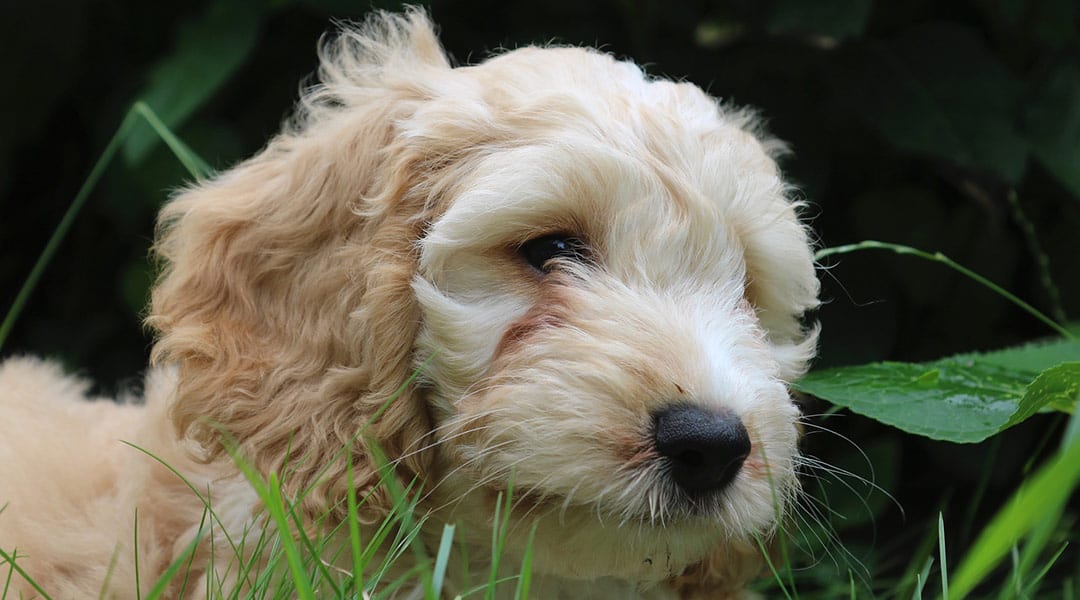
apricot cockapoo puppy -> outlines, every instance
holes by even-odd
[[[517,573],[531,538],[534,598],[723,598],[743,596],[796,493],[798,412],[785,385],[804,371],[817,337],[800,320],[818,301],[809,237],[773,159],[781,144],[762,136],[752,115],[720,104],[693,85],[649,78],[635,65],[587,48],[525,47],[472,66],[452,68],[423,12],[380,14],[323,44],[319,84],[302,95],[295,118],[258,155],[177,195],[161,213],[155,251],[163,266],[147,319],[157,336],[143,402],[85,398],[86,384],[35,358],[10,358],[0,369],[0,548],[19,565],[8,592],[35,595],[23,572],[56,599],[145,596],[171,564],[182,566],[165,597],[200,597],[253,587],[261,567],[251,548],[275,531],[236,456],[264,478],[281,478],[284,501],[294,502],[299,527],[327,537],[322,562],[335,573],[352,569],[346,520],[351,492],[359,499],[360,539],[369,541],[395,502],[379,468],[416,498],[421,542],[433,557],[446,523],[457,527],[444,592],[450,597],[488,579],[496,504],[509,493],[512,503],[500,565],[507,576]],[[384,581],[406,572],[417,554],[406,549]],[[422,593],[405,586],[398,598]]]

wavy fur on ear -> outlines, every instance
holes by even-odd
[[[432,429],[424,409],[402,385],[412,371],[412,345],[419,319],[410,284],[416,268],[415,242],[431,212],[426,199],[410,193],[416,158],[396,141],[395,123],[409,115],[426,94],[419,83],[433,79],[419,72],[451,69],[424,14],[415,11],[370,19],[362,29],[347,30],[321,47],[320,84],[303,95],[297,117],[262,152],[216,179],[184,191],[161,211],[156,252],[163,264],[147,323],[159,334],[152,360],[180,366],[172,414],[177,429],[202,444],[206,461],[222,458],[228,438],[259,472],[286,474],[286,490],[305,497],[300,505],[310,514],[341,510],[346,491],[344,449],[349,448],[361,496],[379,482],[361,434],[372,437],[390,456],[401,456]],[[416,453],[400,463],[403,475],[423,472],[426,457]],[[369,509],[385,508],[386,497],[377,496],[364,504]]]

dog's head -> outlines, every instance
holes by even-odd
[[[332,510],[346,494],[346,455],[361,489],[379,483],[367,446],[376,442],[405,478],[420,476],[428,508],[480,530],[489,525],[497,494],[514,489],[513,525],[537,522],[536,568],[573,577],[617,576],[642,581],[669,578],[714,552],[738,553],[773,531],[793,490],[798,416],[785,384],[803,371],[815,345],[800,318],[816,304],[817,286],[809,242],[772,157],[779,145],[760,135],[750,114],[724,107],[692,85],[649,79],[638,67],[595,51],[575,48],[522,48],[472,67],[451,68],[424,16],[380,16],[323,46],[321,83],[303,96],[298,115],[258,156],[180,195],[163,209],[157,249],[165,267],[154,293],[150,322],[160,333],[155,359],[180,365],[174,416],[181,432],[200,441],[212,457],[221,454],[223,434],[262,472],[288,471],[309,512]],[[510,552],[520,548],[531,526],[512,527]],[[377,494],[364,505],[374,511],[386,506]]]

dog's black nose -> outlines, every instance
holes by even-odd
[[[666,459],[670,468],[671,477],[678,486],[688,493],[695,494],[721,490],[733,480],[751,449],[751,442],[747,431],[739,418],[731,411],[712,411],[688,405],[676,405],[654,413],[654,441],[657,452]]]

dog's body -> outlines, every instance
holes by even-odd
[[[533,534],[534,597],[730,597],[761,571],[760,545],[774,534],[794,493],[798,413],[784,385],[803,371],[815,344],[799,319],[816,304],[817,286],[807,237],[770,155],[777,144],[761,139],[747,113],[724,109],[694,86],[647,79],[635,65],[577,48],[523,48],[471,67],[451,68],[423,14],[382,15],[323,49],[320,86],[305,94],[294,122],[258,156],[174,198],[163,211],[156,251],[165,264],[147,320],[159,333],[144,405],[85,402],[82,387],[49,364],[25,358],[7,362],[0,373],[0,547],[54,597],[135,597],[135,556],[143,594],[199,538],[183,596],[249,584],[235,581],[245,550],[230,542],[265,527],[260,502],[225,447],[263,475],[282,473],[282,487],[307,524],[330,531],[345,518],[349,491],[358,493],[367,537],[393,505],[370,449],[379,446],[404,486],[415,479],[427,548],[436,549],[443,523],[454,523],[458,549],[447,589],[463,592],[462,570],[487,573],[493,516],[502,492],[514,499],[502,564],[518,566]],[[35,593],[18,575],[13,589]]]

